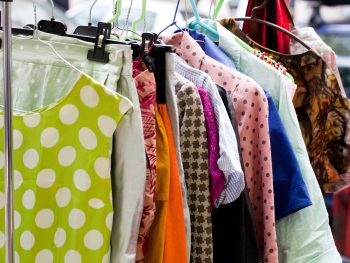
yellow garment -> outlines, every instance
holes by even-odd
[[[167,204],[169,199],[170,177],[170,161],[169,146],[165,126],[158,109],[158,104],[155,108],[156,122],[156,148],[157,152],[156,157],[156,161],[157,165],[156,170],[156,213],[154,221],[150,230],[148,245],[145,258],[145,263],[162,263],[163,259],[165,242],[166,216],[167,212]]]

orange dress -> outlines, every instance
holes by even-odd
[[[184,209],[182,197],[180,178],[177,162],[175,145],[171,125],[170,119],[167,112],[167,108],[165,104],[158,104],[158,110],[162,117],[165,127],[169,145],[170,167],[170,187],[169,191],[170,197],[167,206],[166,223],[165,240],[165,244],[163,262],[166,263],[187,263],[186,238],[186,232],[184,216]]]
[[[170,160],[168,140],[165,127],[161,116],[158,109],[158,104],[155,108],[156,124],[156,153],[157,151],[156,160],[157,165],[156,168],[156,188],[155,192],[156,208],[156,212],[154,220],[149,233],[148,244],[145,257],[145,263],[162,263],[163,259],[165,244],[166,219],[167,215],[167,204],[169,200],[170,174]]]

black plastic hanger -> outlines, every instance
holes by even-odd
[[[60,35],[62,36],[66,34],[67,28],[67,26],[63,23],[55,20],[54,15],[54,5],[53,0],[50,0],[52,8],[51,13],[51,19],[49,20],[40,20],[38,23],[38,28],[39,30],[44,32],[53,34]]]
[[[38,23],[38,30],[40,30],[40,31],[52,34],[64,36],[66,35],[67,27],[66,25],[61,22],[57,21],[53,18],[50,19],[52,20],[40,20]]]
[[[98,24],[97,31],[95,37],[95,44],[93,49],[89,50],[87,55],[87,59],[95,61],[100,62],[106,63],[109,62],[109,53],[105,49],[106,44],[106,40],[110,38],[111,32],[111,24],[109,23],[105,23],[99,22]]]
[[[92,10],[94,6],[98,0],[95,0],[91,6],[90,5],[89,16],[89,21],[87,26],[79,26],[74,30],[73,34],[83,35],[88,36],[96,36],[98,29],[98,27],[94,26],[92,26]]]

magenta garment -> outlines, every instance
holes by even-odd
[[[206,91],[203,88],[199,87],[198,90],[203,106],[207,135],[209,154],[209,162],[210,182],[211,204],[212,209],[216,200],[220,194],[223,190],[225,185],[225,178],[223,172],[219,168],[217,163],[219,159],[219,136],[217,124],[213,106],[210,98]]]
[[[205,72],[209,75],[216,84],[226,89],[233,104],[236,111],[236,117],[240,138],[240,143],[242,154],[247,185],[252,206],[258,242],[263,253],[264,262],[269,262],[278,263],[278,252],[275,223],[275,215],[272,164],[269,129],[268,122],[268,102],[263,90],[254,80],[240,73],[229,68],[217,61],[207,56],[196,41],[190,37],[186,31],[168,36],[162,36],[162,40],[169,45],[173,45],[176,49],[176,53],[190,66]]]

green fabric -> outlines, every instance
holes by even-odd
[[[293,104],[286,87],[285,77],[275,70],[238,45],[235,40],[235,36],[217,22],[213,21],[208,21],[209,25],[218,30],[220,38],[219,45],[234,62],[241,72],[252,78],[260,85],[270,93],[278,110],[302,172],[313,205],[300,210],[276,222],[277,238],[280,263],[288,262],[289,263],[316,263],[341,262],[340,256],[336,249],[329,224],[328,215],[322,195],[309,159]]]
[[[86,75],[82,75],[73,87],[66,94],[56,101],[29,112],[15,112],[13,121],[14,133],[14,180],[15,250],[20,262],[75,262],[108,262],[113,215],[110,157],[112,136],[123,115],[133,106],[129,100],[99,84]],[[0,151],[1,185],[3,190],[4,162],[4,154]],[[3,198],[0,212],[1,224],[1,231],[4,231],[4,219]],[[3,124],[3,116],[1,112],[0,137],[4,135]],[[5,258],[5,250],[3,243],[0,252],[0,258]],[[3,141],[0,141],[0,148],[3,152]],[[96,222],[105,222],[97,225]]]
[[[132,111],[128,112],[119,124],[113,138],[112,171],[112,193],[113,205],[115,213],[113,219],[113,227],[111,243],[111,263],[135,263],[137,236],[135,229],[139,229],[143,206],[146,171],[146,165],[141,113],[137,91],[132,78],[132,56],[131,47],[127,45],[107,45],[106,49],[109,53],[110,62],[102,63],[86,60],[88,50],[93,48],[94,44],[81,41],[76,39],[39,32],[40,39],[50,42],[58,53],[76,67],[110,89],[116,91],[131,100],[134,106]],[[80,77],[80,73],[74,70],[64,62],[46,45],[35,39],[25,39],[18,37],[13,37],[13,88],[14,108],[21,110],[30,110],[50,103],[63,96]],[[0,98],[3,97],[3,89],[0,89]]]

